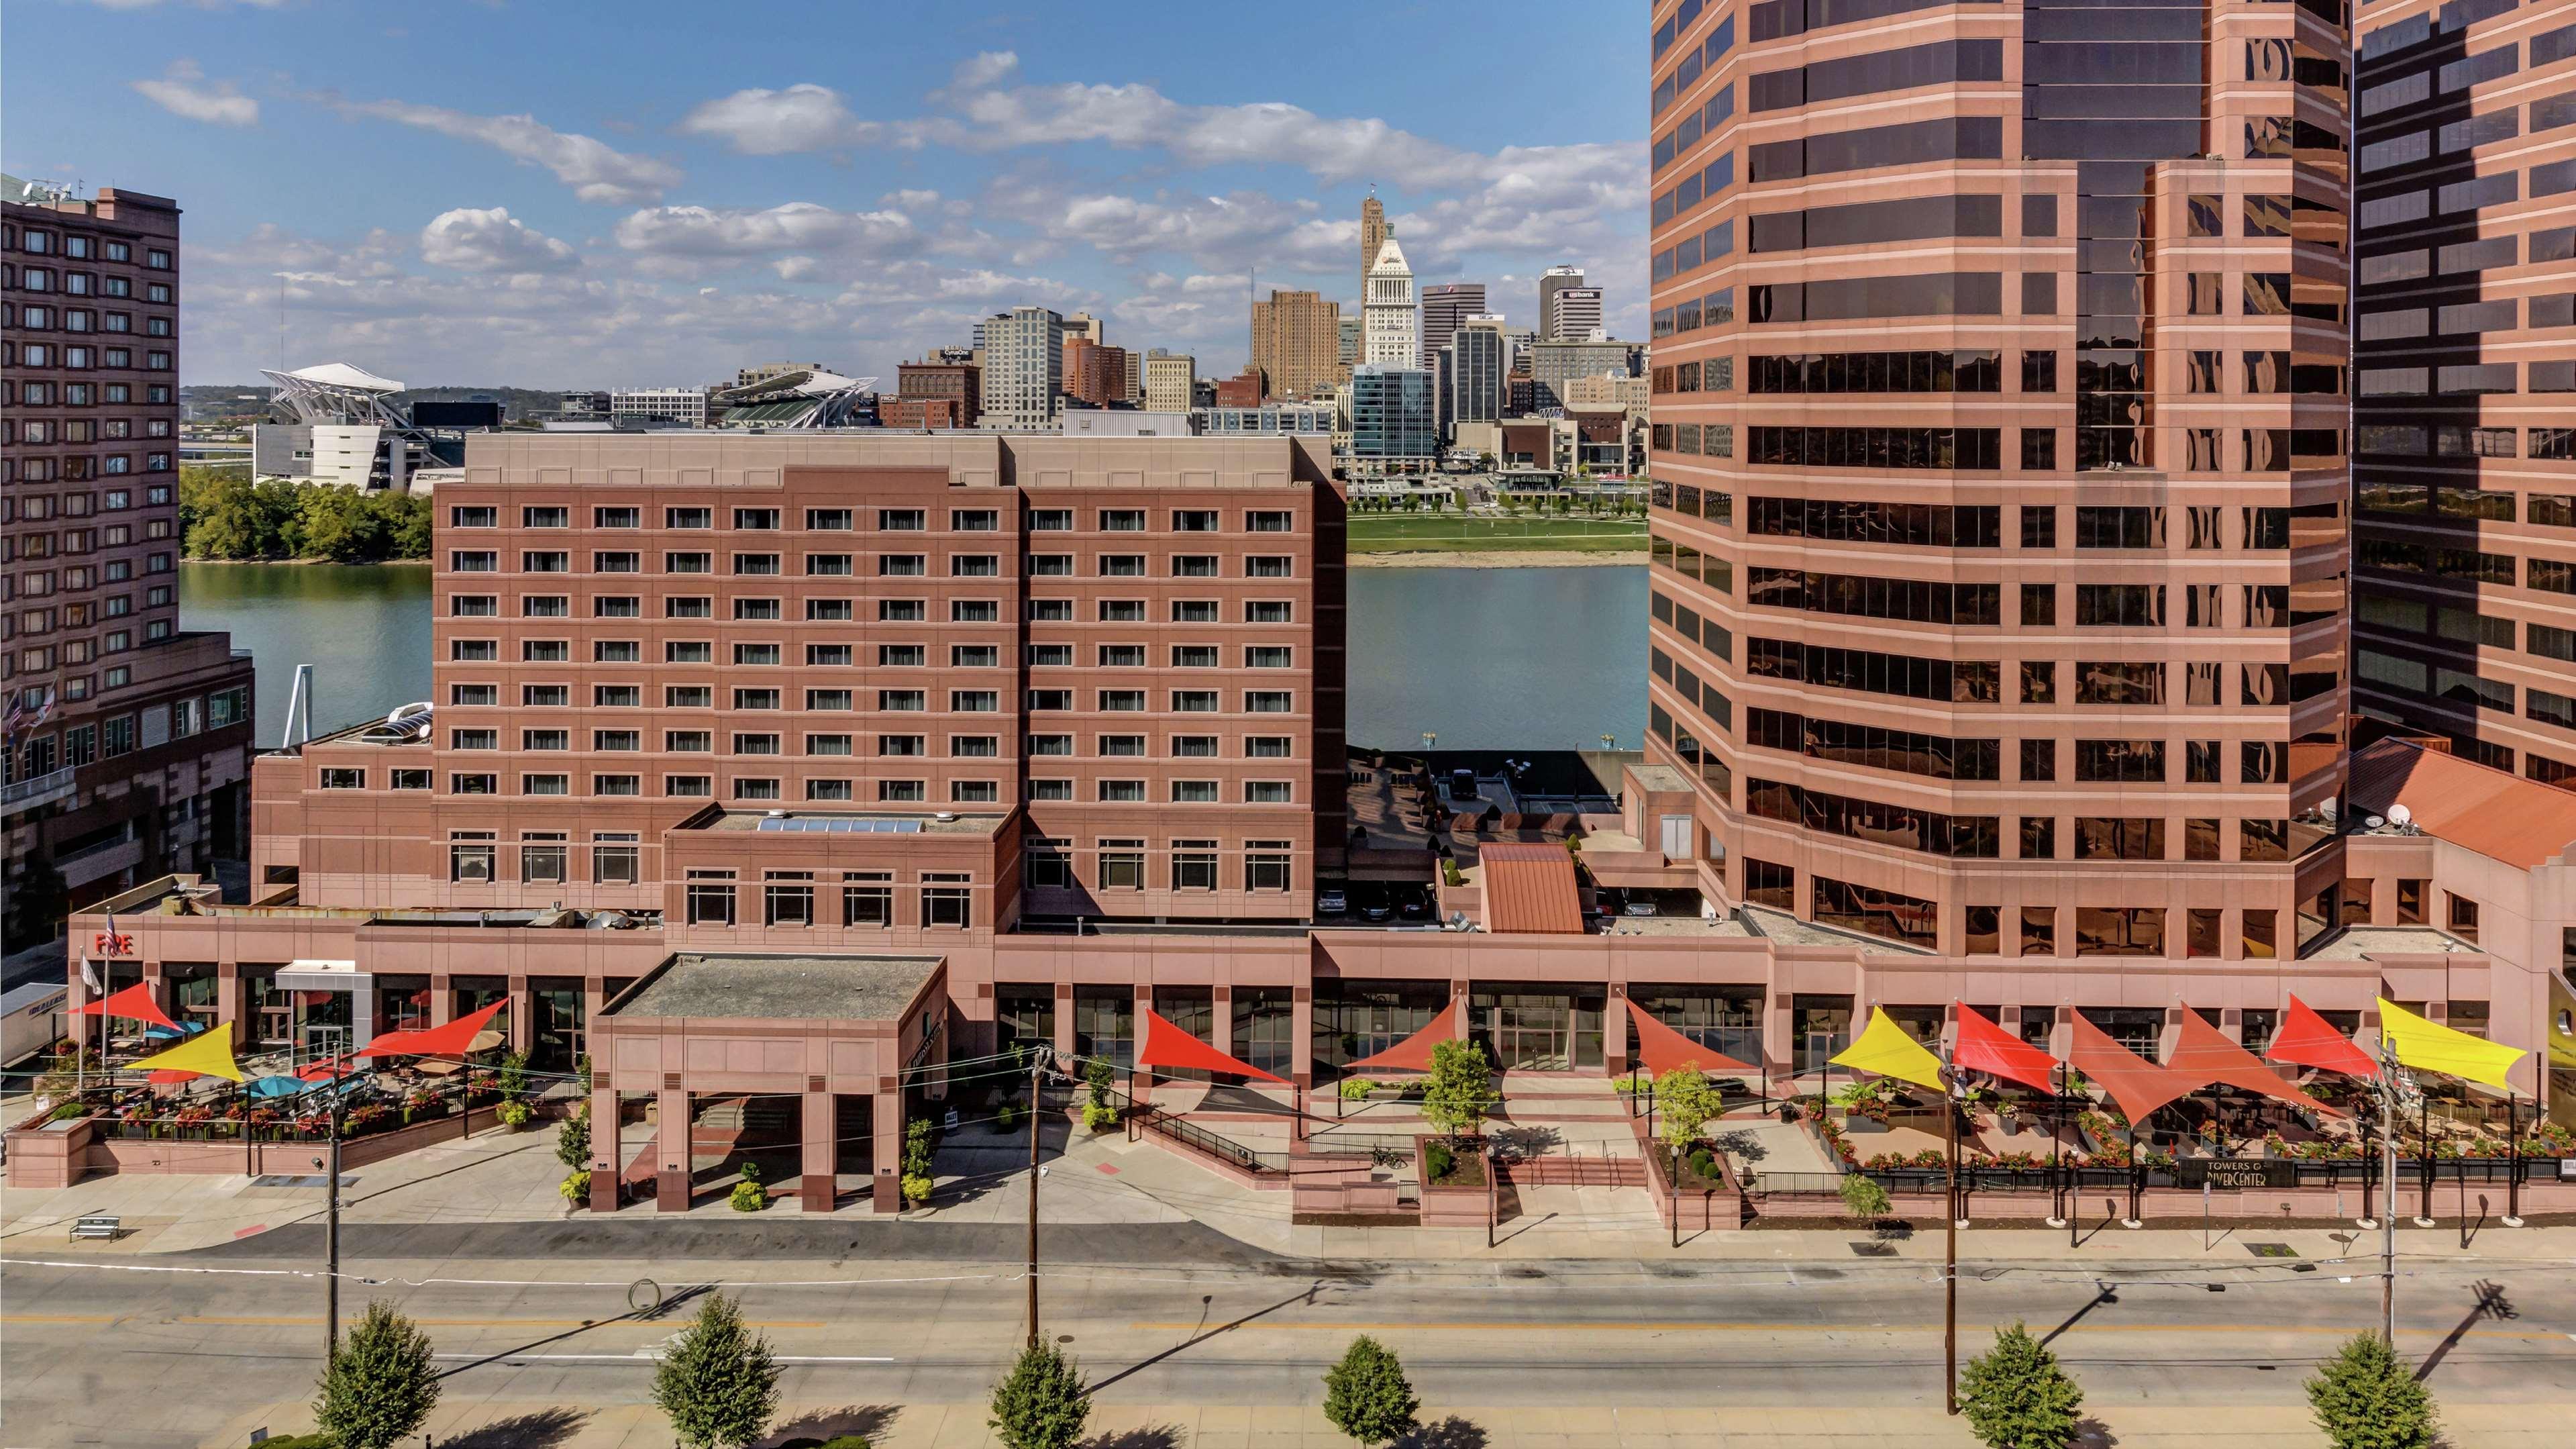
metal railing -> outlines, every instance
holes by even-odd
[[[1117,1110],[1122,1120],[1143,1131],[1152,1132],[1190,1148],[1215,1156],[1256,1174],[1286,1174],[1289,1154],[1256,1149],[1166,1114],[1113,1087],[1098,1087],[1086,1082],[1076,1082],[1070,1089],[1076,1103],[1088,1101],[1090,1092],[1098,1091],[1109,1105]]]
[[[2151,1166],[2141,1175],[2131,1168],[2114,1166],[2011,1168],[1963,1166],[1958,1174],[1962,1190],[1982,1194],[2046,1193],[2071,1184],[2080,1189],[2125,1189],[2134,1183],[2149,1188],[2197,1188],[2205,1178],[2201,1163],[2189,1167]],[[1755,1171],[1748,1189],[1757,1196],[1836,1197],[1846,1176],[1862,1176],[1877,1182],[1892,1195],[1934,1195],[1944,1192],[1945,1174],[1941,1167],[1855,1168],[1848,1173]],[[2376,1187],[2381,1175],[2376,1157],[2341,1161],[2219,1160],[2224,1166],[2264,1168],[2267,1182],[2242,1186],[2218,1185],[2217,1191]],[[2514,1158],[2431,1159],[2432,1180],[2436,1183],[2506,1185],[2515,1167]],[[2522,1158],[2519,1175],[2524,1182],[2559,1180],[2564,1173],[2558,1158]],[[2420,1184],[2426,1176],[2426,1158],[2400,1156],[2397,1169],[2401,1185]]]
[[[0,808],[14,807],[75,785],[77,767],[66,766],[50,772],[0,786]]]

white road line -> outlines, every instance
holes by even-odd
[[[627,1354],[531,1353],[477,1353],[445,1352],[432,1354],[435,1361],[474,1363],[584,1362],[613,1363],[658,1362],[662,1355],[652,1350],[640,1350]],[[890,1357],[849,1356],[774,1355],[772,1361],[781,1364],[890,1364],[898,1361]]]

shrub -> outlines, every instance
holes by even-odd
[[[1326,1398],[1324,1411],[1329,1421],[1346,1435],[1365,1445],[1388,1443],[1413,1430],[1419,1403],[1396,1354],[1366,1335],[1353,1341],[1340,1361],[1325,1373]]]
[[[729,1203],[733,1209],[740,1212],[762,1212],[770,1204],[766,1189],[759,1182],[747,1178],[736,1183],[730,1192]]]
[[[569,1172],[559,1185],[559,1191],[569,1204],[579,1205],[588,1202],[592,1181],[592,1172],[585,1168]]]
[[[1892,1207],[1889,1195],[1883,1186],[1874,1179],[1858,1173],[1844,1175],[1839,1186],[1840,1195],[1848,1213],[1854,1218],[1873,1219],[1889,1214]]]
[[[1105,1132],[1117,1126],[1119,1119],[1118,1109],[1103,1103],[1086,1103],[1081,1111],[1086,1128],[1095,1133]]]
[[[1365,1101],[1374,1091],[1374,1083],[1366,1079],[1355,1077],[1347,1077],[1338,1083],[1336,1090],[1340,1098],[1346,1101]]]
[[[588,1168],[591,1153],[590,1106],[586,1101],[563,1120],[559,1127],[555,1152],[559,1161],[569,1169],[579,1170]]]
[[[1994,1449],[2065,1449],[2074,1439],[2083,1392],[2060,1368],[2053,1354],[2018,1324],[1998,1331],[1994,1347],[1969,1362],[1962,1376],[1959,1398],[1962,1410],[1980,1441]]]
[[[436,1405],[440,1391],[429,1338],[385,1301],[371,1301],[344,1343],[332,1355],[321,1382],[314,1410],[323,1435],[341,1449],[385,1449],[417,1430]]]
[[[1010,1372],[995,1386],[988,1425],[1008,1449],[1068,1449],[1081,1437],[1089,1411],[1088,1389],[1075,1363],[1050,1344],[1024,1350]]]
[[[327,1433],[318,1431],[310,1434],[282,1437],[272,1437],[261,1442],[260,1449],[340,1449],[339,1442]]]
[[[1008,1101],[998,1105],[995,1115],[995,1123],[997,1130],[1006,1133],[1015,1130],[1017,1118],[1016,1106]]]
[[[653,1400],[670,1419],[675,1437],[689,1449],[742,1449],[761,1437],[776,1406],[779,1369],[764,1339],[747,1331],[739,1312],[739,1301],[711,1293],[690,1327],[682,1332],[660,1362],[653,1385]]]
[[[1661,1113],[1657,1133],[1669,1145],[1679,1149],[1696,1138],[1704,1125],[1723,1111],[1721,1092],[1694,1063],[1686,1062],[1657,1076],[1653,1101]]]
[[[66,1102],[52,1109],[43,1120],[50,1122],[73,1120],[91,1115],[92,1109],[86,1102]]]
[[[527,1102],[505,1099],[498,1109],[499,1120],[512,1131],[524,1130],[534,1119],[535,1111]]]
[[[1702,1180],[1714,1180],[1718,1176],[1716,1158],[1711,1150],[1703,1146],[1691,1151],[1687,1160],[1691,1172]]]
[[[2437,1412],[2428,1391],[2379,1335],[2365,1332],[2346,1342],[2304,1385],[2318,1425],[2335,1449],[2418,1449],[2436,1442]]]
[[[929,1201],[934,1191],[934,1179],[928,1176],[907,1174],[900,1177],[900,1190],[903,1198],[907,1203],[918,1206]]]
[[[1445,1179],[1454,1171],[1455,1161],[1453,1150],[1443,1142],[1427,1143],[1424,1149],[1424,1170],[1429,1180],[1435,1182]]]

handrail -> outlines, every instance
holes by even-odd
[[[65,766],[52,771],[0,787],[0,806],[14,805],[75,783],[77,766]]]

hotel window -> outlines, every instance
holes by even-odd
[[[594,835],[592,850],[592,879],[597,884],[638,884],[640,879],[640,848],[633,833],[603,832]]]
[[[399,768],[390,771],[390,788],[397,790],[427,790],[431,788],[431,771],[424,768]]]
[[[735,923],[735,890],[732,870],[690,869],[685,890],[685,912],[688,925],[715,924],[730,926]]]
[[[451,867],[450,879],[452,883],[489,884],[494,879],[497,851],[492,832],[456,832],[451,835],[450,857]]]
[[[342,789],[353,790],[362,790],[366,788],[366,771],[360,768],[326,768],[320,771],[319,787],[326,790]]]
[[[804,928],[814,925],[814,895],[809,873],[770,872],[764,882],[764,925],[771,927]]]
[[[665,777],[664,794],[676,798],[705,798],[712,794],[711,778],[703,775],[673,775]]]
[[[540,834],[522,835],[520,870],[520,882],[528,884],[560,884],[567,880],[567,849],[561,834]]]
[[[1121,803],[1141,803],[1146,799],[1145,786],[1143,780],[1100,780],[1098,784],[1098,797],[1102,802]]]
[[[1218,888],[1218,870],[1217,843],[1212,840],[1174,841],[1172,860],[1172,888],[1177,891],[1203,891],[1212,892]]]
[[[843,905],[843,923],[848,926],[890,927],[894,924],[892,874],[885,871],[846,871],[841,874]]]
[[[527,774],[522,776],[521,794],[533,796],[560,796],[569,794],[569,776],[562,774]]]
[[[1145,888],[1143,842],[1138,840],[1122,840],[1102,839],[1099,844],[1099,882],[1102,889],[1141,890]]]
[[[489,773],[452,773],[449,782],[449,793],[460,795],[489,795],[498,793],[497,776]]]
[[[1171,798],[1174,803],[1215,803],[1220,799],[1217,781],[1208,780],[1176,780],[1171,782]]]
[[[1284,892],[1292,889],[1291,843],[1283,841],[1248,841],[1246,845],[1246,890],[1256,892]]]
[[[629,774],[595,774],[592,778],[592,794],[600,796],[632,797],[641,795],[640,776]]]
[[[1281,804],[1290,803],[1292,798],[1292,787],[1289,781],[1249,781],[1245,787],[1247,803],[1266,804]]]
[[[921,892],[922,924],[926,927],[964,928],[971,924],[971,876],[961,872],[923,872]]]
[[[2475,945],[2479,940],[2480,908],[2476,901],[2447,891],[2447,922],[2449,933]]]

